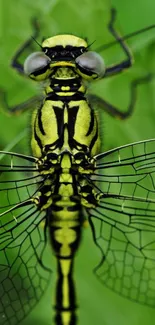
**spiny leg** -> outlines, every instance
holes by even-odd
[[[18,115],[29,109],[36,108],[36,106],[41,104],[43,100],[44,96],[42,95],[37,95],[30,98],[22,103],[18,104],[14,106],[10,106],[8,103],[7,97],[7,93],[5,90],[1,89],[0,90],[0,97],[1,111],[2,111],[7,115]]]
[[[135,106],[137,94],[137,86],[144,83],[151,81],[153,76],[149,74],[144,77],[133,80],[130,87],[130,102],[126,111],[127,112],[121,112],[118,108],[102,99],[101,97],[94,95],[93,94],[88,96],[89,99],[92,104],[97,105],[111,116],[121,119],[125,119],[132,115]],[[116,13],[117,15],[116,9],[112,8],[111,11],[111,17],[110,22],[108,27],[110,31],[120,45],[123,50],[127,56],[127,59],[120,62],[120,63],[107,67],[104,75],[103,78],[111,76],[118,74],[124,70],[124,69],[129,68],[132,66],[133,58],[130,50],[117,32],[114,27],[114,25],[116,18]]]
[[[103,78],[120,73],[121,72],[125,69],[131,67],[133,62],[133,58],[130,50],[116,30],[115,31],[114,25],[116,18],[116,13],[117,15],[116,9],[112,8],[111,11],[111,18],[108,27],[110,31],[114,37],[118,42],[123,50],[127,57],[127,59],[120,62],[120,63],[107,67],[104,75]]]
[[[1,111],[4,111],[5,114],[10,115],[18,115],[23,112],[33,107],[36,107],[36,105],[40,105],[44,97],[43,95],[35,96],[21,103],[14,106],[9,106],[7,98],[7,94],[5,90],[1,88],[0,91],[0,97]],[[32,37],[27,40],[19,49],[15,54],[11,62],[11,66],[17,70],[21,75],[25,76],[23,63],[22,65],[20,62],[20,57],[28,50],[34,51],[34,40],[39,34],[39,25],[36,19],[33,19],[32,23],[33,29],[33,33]]]
[[[135,106],[137,95],[137,87],[142,84],[143,84],[152,80],[152,74],[148,74],[148,75],[142,78],[137,79],[132,81],[130,88],[130,102],[126,111],[127,112],[121,112],[118,108],[111,104],[105,101],[105,100],[98,96],[93,94],[88,95],[88,98],[90,102],[92,105],[96,105],[100,108],[102,109],[110,115],[116,118],[123,119],[125,119],[132,115]]]
[[[34,47],[35,39],[38,37],[40,30],[38,22],[36,19],[33,19],[32,22],[33,31],[33,35],[25,42],[24,43],[17,51],[12,59],[11,64],[11,66],[17,70],[20,74],[25,75],[24,71],[24,67],[22,63],[19,62],[21,56],[28,50],[34,51]]]

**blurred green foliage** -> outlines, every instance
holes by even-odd
[[[95,50],[99,45],[105,44],[113,39],[107,28],[110,15],[110,7],[114,6],[118,12],[116,25],[121,34],[126,34],[145,27],[154,23],[155,2],[151,0],[143,2],[139,0],[132,1],[113,0],[111,4],[108,0],[45,0],[32,1],[28,0],[17,0],[7,1],[1,0],[0,4],[1,20],[1,26],[0,77],[0,86],[7,90],[10,104],[15,104],[24,101],[37,91],[34,83],[19,76],[8,66],[12,56],[23,42],[32,35],[31,19],[36,16],[41,25],[42,35],[46,37],[61,33],[71,33],[83,37],[87,37],[90,43],[94,42],[92,49]],[[90,229],[84,230],[83,242],[76,261],[76,276],[79,311],[79,325],[93,324],[104,325],[139,325],[152,324],[155,317],[155,310],[136,304],[121,297],[101,285],[94,276],[92,272],[93,267],[99,262],[100,255],[91,238]],[[155,136],[154,122],[155,118],[155,80],[139,87],[136,107],[133,116],[125,121],[118,121],[101,112],[102,117],[101,132],[105,149],[139,140],[147,139]],[[92,91],[103,97],[110,102],[125,110],[129,101],[131,80],[155,71],[155,48],[154,44],[155,38],[155,29],[131,39],[128,42],[134,54],[135,62],[133,67],[119,76],[100,81],[91,85]],[[0,150],[5,149],[9,145],[13,147],[13,142],[17,142],[16,150],[25,153],[29,152],[28,134],[30,134],[30,118],[31,112],[27,112],[20,117],[8,117],[3,114],[0,115]],[[54,286],[49,285],[49,289],[32,313],[20,325],[43,325],[51,325],[53,316],[51,305],[54,305]],[[124,54],[118,45],[102,53],[106,64],[113,64],[124,58]],[[18,143],[18,139],[23,137],[21,132],[27,127],[25,140]],[[52,280],[54,284],[55,275]]]

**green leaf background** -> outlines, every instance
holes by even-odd
[[[31,19],[36,16],[41,25],[42,35],[47,37],[61,33],[71,33],[83,37],[87,37],[90,43],[94,42],[92,49],[113,40],[107,28],[110,15],[110,6],[116,7],[118,13],[116,25],[120,33],[124,35],[155,23],[155,0],[142,1],[138,0],[131,1],[113,0],[110,4],[109,0],[40,0],[36,1],[24,0],[0,0],[0,37],[1,41],[0,62],[0,87],[7,89],[9,103],[12,105],[24,101],[37,91],[34,83],[18,75],[9,66],[12,56],[22,43],[32,35]],[[80,308],[78,312],[79,325],[95,324],[102,325],[152,325],[155,318],[155,310],[129,301],[119,296],[100,284],[94,276],[92,271],[94,266],[100,261],[100,255],[92,240],[90,228],[83,230],[83,241],[76,260],[75,275],[77,286],[78,304]],[[124,144],[136,141],[155,137],[155,79],[138,88],[138,98],[133,116],[125,121],[119,121],[100,112],[102,122],[100,128],[105,150]],[[130,81],[155,71],[155,29],[131,39],[128,42],[135,58],[135,64],[131,69],[118,76],[92,84],[90,88],[92,92],[98,94],[125,111],[129,102],[130,94]],[[8,117],[0,113],[0,150],[8,148],[25,154],[29,153],[30,123],[31,112],[26,112],[20,117]],[[54,303],[54,286],[49,283],[49,289],[33,311],[20,325],[52,325],[54,313],[51,307]],[[124,58],[124,54],[118,45],[102,53],[106,64],[113,64]],[[52,283],[54,283],[56,272],[52,279]],[[53,263],[52,254],[51,255],[51,263]]]

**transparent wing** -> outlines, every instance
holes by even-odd
[[[101,250],[101,261],[94,271],[99,280],[104,284],[121,295],[140,303],[155,307],[155,140],[150,140],[121,147],[96,156],[96,166],[93,177],[89,181],[97,189],[100,194],[101,199],[96,209],[88,210],[90,224],[92,228],[93,236],[95,242]]]
[[[35,162],[35,158],[14,154],[0,152],[0,324],[5,325],[13,325],[20,324],[21,320],[27,315],[41,297],[49,283],[50,275],[50,271],[45,262],[46,235],[45,214],[38,211],[35,205],[29,200],[36,194],[37,190],[41,187],[43,182],[36,169]]]

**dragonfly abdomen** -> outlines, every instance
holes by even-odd
[[[75,312],[76,306],[76,299],[74,282],[73,277],[73,270],[74,258],[81,240],[82,222],[82,215],[80,199],[77,199],[78,188],[74,183],[75,179],[70,170],[66,171],[63,167],[60,173],[55,180],[54,192],[52,196],[53,201],[48,210],[48,221],[51,245],[57,260],[57,279],[56,284],[55,307],[56,311],[55,322],[56,325],[72,325],[76,324],[76,316]],[[62,157],[61,166],[64,164]],[[64,157],[65,162],[69,161]]]
[[[56,325],[72,325],[76,324],[76,317],[75,310],[77,306],[76,301],[75,287],[73,277],[73,270],[74,258],[78,248],[80,242],[81,236],[81,224],[80,220],[69,220],[69,212],[68,215],[68,220],[64,221],[60,220],[58,221],[52,220],[50,228],[50,236],[53,250],[57,260],[57,279],[56,283],[55,306],[56,311],[55,322]],[[53,217],[51,214],[51,218]]]

